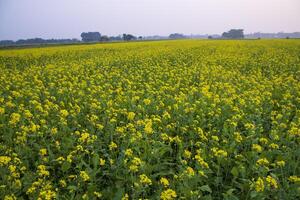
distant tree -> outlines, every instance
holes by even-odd
[[[123,34],[123,40],[125,41],[136,40],[136,37],[130,34]]]
[[[175,33],[169,35],[169,39],[181,39],[186,38],[183,34]]]
[[[118,41],[122,40],[122,37],[120,36],[113,36],[109,37],[109,40],[112,41]]]
[[[139,36],[138,39],[141,40],[144,38],[141,36]]]
[[[208,39],[213,39],[213,37],[212,36],[208,36]]]
[[[289,35],[288,37],[287,35],[286,39],[290,39]]]
[[[223,38],[234,39],[243,39],[244,37],[243,29],[231,29],[230,31],[226,32],[225,31],[222,35]]]
[[[13,45],[16,43],[14,41],[10,40],[4,40],[0,41],[0,46],[6,46]]]
[[[91,42],[100,41],[101,39],[101,34],[98,32],[83,32],[82,34],[81,32],[81,37],[83,42]]]
[[[102,35],[100,40],[106,42],[104,41],[109,41],[110,40],[108,36],[104,35],[103,37]]]

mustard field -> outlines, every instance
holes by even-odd
[[[241,40],[237,41],[223,40],[186,40],[78,45],[0,50],[0,199],[10,200],[17,199],[111,199],[115,200],[138,199],[157,199],[168,200],[183,199],[224,200],[266,199],[291,200],[300,198],[300,40]]]

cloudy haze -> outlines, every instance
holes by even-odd
[[[80,38],[80,33],[84,31],[98,31],[103,34],[110,35],[118,35],[124,33],[129,33],[137,35],[169,35],[170,33],[177,32],[187,34],[219,34],[231,28],[244,28],[246,33],[257,32],[280,32],[278,31],[291,32],[300,31],[300,0],[0,0],[0,40],[40,37],[45,38]]]

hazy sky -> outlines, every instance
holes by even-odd
[[[80,38],[80,33],[86,31],[98,31],[103,34],[112,35],[118,35],[124,33],[129,33],[137,35],[169,35],[170,33],[177,32],[187,34],[211,34],[215,33],[219,34],[231,28],[244,28],[246,33],[255,32],[280,32],[278,31],[291,32],[300,31],[300,0],[0,0],[0,40],[40,37],[45,38]]]

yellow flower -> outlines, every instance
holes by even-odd
[[[285,165],[285,161],[281,160],[282,161],[277,161],[276,164],[280,167],[284,167]]]
[[[212,138],[213,140],[218,142],[219,140],[218,136],[213,135]]]
[[[191,152],[187,150],[184,150],[184,155],[186,158],[190,158],[191,156]]]
[[[94,194],[97,198],[101,198],[102,196],[103,195],[99,192],[94,192]]]
[[[264,182],[262,178],[260,176],[255,183],[255,189],[257,192],[261,192],[264,191]]]
[[[1,115],[5,113],[5,108],[0,107],[0,115]]]
[[[60,180],[59,182],[60,186],[64,188],[65,186],[66,188],[67,184],[65,180]]]
[[[169,182],[168,179],[167,179],[163,177],[160,179],[160,182],[164,187],[168,187],[169,186]]]
[[[10,124],[15,125],[20,121],[21,115],[17,113],[12,113],[10,117],[9,125]]]
[[[145,185],[152,185],[152,183],[151,179],[150,179],[144,174],[143,174],[139,176],[140,180],[141,183]]]
[[[68,116],[69,114],[70,113],[66,110],[61,110],[60,113],[60,115],[64,118]]]
[[[265,144],[269,143],[268,142],[268,139],[266,138],[261,138],[259,139],[260,143]]]
[[[205,168],[209,168],[208,163],[204,161],[204,159],[199,155],[195,155],[194,159],[195,157],[195,159],[201,167]]]
[[[24,115],[26,118],[30,118],[33,117],[32,113],[28,110],[24,110]]]
[[[238,132],[234,132],[234,138],[236,142],[240,143],[243,139],[240,133]]]
[[[279,149],[279,145],[275,144],[276,143],[271,143],[269,146],[270,148],[275,149]]]
[[[144,129],[145,133],[149,134],[153,133],[152,125],[152,121],[150,119],[146,124]]]
[[[136,114],[133,112],[129,112],[127,116],[128,120],[133,120]]]
[[[112,142],[111,142],[109,146],[109,149],[112,150],[117,148],[118,147],[116,143]]]
[[[130,149],[126,149],[125,154],[126,156],[131,157],[133,155],[133,151]]]
[[[219,149],[214,147],[213,149],[212,147],[212,150],[213,154],[217,157],[227,157],[227,152],[224,150]]]
[[[8,164],[11,160],[11,158],[7,156],[0,156],[0,166],[4,166]]]
[[[149,99],[144,99],[143,101],[145,105],[149,105],[151,102],[151,100]]]
[[[276,189],[278,188],[278,185],[276,179],[275,179],[271,176],[268,175],[266,178],[266,181],[269,187]]]
[[[52,128],[51,130],[51,134],[55,135],[58,131],[57,132],[57,128]]]
[[[122,200],[129,200],[129,195],[126,193],[122,198]]]
[[[261,151],[262,153],[262,147],[260,145],[256,144],[252,144],[252,150],[253,150],[260,153]]]
[[[40,149],[39,153],[41,156],[45,156],[47,153],[47,149],[43,148],[44,149]]]
[[[194,169],[190,167],[187,167],[186,171],[185,169],[185,173],[189,176],[194,176],[195,174]]]
[[[38,172],[39,176],[49,176],[50,175],[49,171],[46,170],[46,166],[44,165],[39,165],[38,168]]]
[[[4,200],[16,200],[17,199],[14,194],[10,194],[12,195],[6,195],[4,198]]]
[[[263,165],[261,166],[265,165],[265,166],[269,165],[269,161],[265,158],[260,158],[262,159],[259,159],[255,162],[259,165]]]
[[[290,181],[296,183],[300,183],[300,177],[294,175],[292,176],[291,176],[287,179]]]
[[[137,172],[139,168],[142,163],[141,159],[137,157],[134,157],[132,161],[131,160],[131,165],[129,166],[129,170],[132,172]]]
[[[176,198],[177,196],[176,192],[175,191],[171,189],[166,189],[168,190],[163,191],[160,196],[161,199],[164,200],[172,200]]]
[[[80,176],[83,180],[84,181],[86,182],[87,181],[90,179],[89,174],[88,176],[87,172],[84,171],[80,171]]]
[[[104,159],[100,158],[99,162],[100,166],[104,166],[106,161]]]

